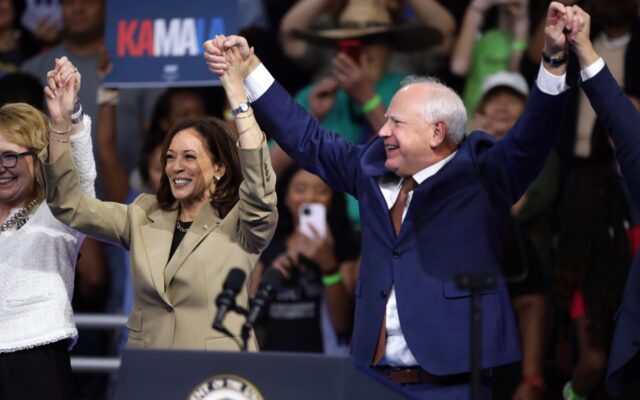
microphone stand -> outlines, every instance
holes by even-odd
[[[471,382],[470,392],[472,400],[481,400],[481,394],[480,390],[481,386],[481,316],[482,312],[481,291],[494,288],[497,284],[497,278],[494,274],[472,272],[470,273],[461,273],[456,276],[456,282],[458,286],[463,289],[469,289],[471,294],[470,298],[471,302]]]
[[[238,343],[234,335],[221,323],[217,324],[213,324],[213,328],[218,331],[224,334],[228,337],[236,341],[242,352],[247,352],[248,348],[248,339],[251,327],[248,328],[245,334],[245,325],[243,325],[241,334],[242,338],[242,344]],[[248,316],[248,310],[238,305],[233,305],[235,306],[228,311],[233,311],[241,315]]]
[[[247,351],[248,340],[249,338],[252,327],[249,323],[244,323],[242,327],[241,333],[242,343],[242,351]]]

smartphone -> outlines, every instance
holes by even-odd
[[[310,238],[316,238],[316,233],[310,228],[313,227],[321,239],[325,238],[327,233],[326,210],[325,204],[317,203],[304,203],[300,205],[299,212],[299,226],[302,233]]]
[[[337,42],[338,47],[338,51],[347,55],[358,65],[360,64],[360,56],[362,52],[362,42],[357,39],[342,39]]]

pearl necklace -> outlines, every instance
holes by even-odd
[[[17,230],[26,224],[29,218],[29,214],[38,202],[35,198],[24,208],[18,209],[14,215],[6,221],[0,225],[0,233],[4,232],[15,226]]]

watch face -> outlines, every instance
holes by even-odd
[[[236,108],[231,111],[232,116],[236,116],[237,114],[247,112],[249,109],[249,104],[243,102]]]

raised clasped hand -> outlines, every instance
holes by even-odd
[[[220,75],[220,79],[224,87],[226,88],[230,86],[236,87],[243,84],[243,81],[250,71],[251,63],[253,61],[254,53],[254,49],[250,47],[248,57],[243,57],[239,48],[237,47],[231,47],[224,52],[224,56],[226,61],[226,70]]]
[[[584,45],[590,44],[590,16],[581,8],[577,5],[572,6],[567,6],[568,9],[571,9],[573,17],[573,29],[568,34],[568,39],[571,45],[575,47],[586,46]]]
[[[575,46],[589,42],[590,19],[589,15],[576,5],[572,6],[566,5],[556,1],[550,3],[547,15],[545,31],[545,52],[549,55],[556,55],[568,51],[570,45]]]
[[[47,73],[47,83],[44,90],[48,109],[52,124],[56,129],[65,130],[69,128],[70,124],[70,120],[81,84],[81,77],[76,67],[66,58],[66,56],[55,60],[55,68]]]
[[[251,61],[253,54],[253,49],[249,47],[245,38],[233,35],[227,37],[222,35],[218,35],[202,44],[205,51],[204,58],[210,71],[211,71],[218,76],[222,76],[229,67],[229,62],[227,53],[230,49],[235,48],[239,51],[241,58],[246,61]]]

